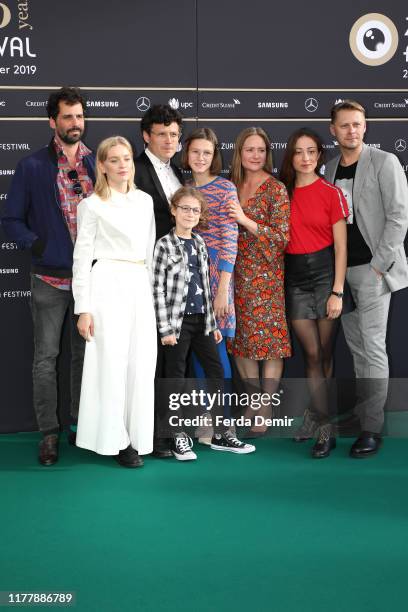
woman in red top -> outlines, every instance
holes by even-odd
[[[290,240],[286,248],[285,273],[287,315],[293,330],[303,350],[306,370],[314,409],[312,413],[306,411],[304,423],[295,441],[309,439],[318,428],[318,437],[312,451],[313,458],[327,457],[336,444],[335,438],[331,436],[331,427],[328,422],[328,393],[326,379],[332,375],[332,350],[338,319],[342,311],[343,290],[347,261],[347,251],[346,218],[348,214],[347,205],[341,190],[322,178],[319,172],[323,162],[323,148],[319,135],[306,128],[300,128],[289,139],[280,176],[287,188],[291,202],[290,223]]]

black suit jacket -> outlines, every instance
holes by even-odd
[[[153,198],[154,206],[154,212],[156,224],[156,240],[167,234],[174,226],[168,202],[154,167],[146,153],[142,152],[135,160],[135,182],[136,186],[147,193]],[[171,161],[171,167],[182,185],[183,183],[183,177],[181,171]]]

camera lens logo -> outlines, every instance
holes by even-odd
[[[5,27],[10,23],[11,17],[11,13],[9,9],[4,3],[0,3],[0,28],[4,28]]]
[[[138,110],[142,112],[143,112],[147,111],[150,107],[150,100],[148,97],[142,96],[137,99],[136,104]]]
[[[371,13],[360,17],[354,24],[351,30],[349,40],[351,50],[355,57],[362,63],[369,66],[379,66],[389,61],[394,55],[398,46],[398,32],[393,22],[387,17],[381,14],[375,13]]]

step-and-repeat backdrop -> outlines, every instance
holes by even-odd
[[[181,112],[185,119],[183,135],[200,124],[212,127],[218,135],[227,175],[237,133],[248,125],[261,125],[271,137],[275,174],[279,170],[289,134],[303,124],[315,129],[323,138],[328,159],[336,153],[336,144],[329,132],[328,114],[332,104],[349,96],[365,105],[368,117],[367,144],[395,153],[408,174],[408,8],[404,0],[356,1],[334,7],[325,0],[315,0],[312,4],[294,0],[286,4],[267,0],[233,3],[228,0],[137,0],[124,0],[115,6],[103,0],[73,1],[66,3],[7,0],[0,5],[0,207],[4,203],[17,160],[46,145],[52,134],[44,111],[49,92],[63,85],[81,86],[87,100],[87,122],[86,143],[93,148],[107,135],[121,134],[130,139],[137,153],[142,149],[139,124],[141,115],[154,103],[168,103]],[[1,391],[0,432],[33,430],[37,428],[32,409],[31,373],[32,349],[29,279],[30,257],[5,236],[0,226],[0,385]],[[408,377],[408,323],[408,289],[393,296],[388,337],[392,377]],[[352,377],[351,359],[341,333],[336,348],[336,377]],[[61,409],[65,412],[69,398],[69,359],[61,355],[60,393]],[[300,351],[295,349],[295,356],[286,363],[286,375],[303,375]],[[62,353],[68,349],[68,338],[63,336]]]

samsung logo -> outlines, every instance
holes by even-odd
[[[0,175],[14,175],[15,171],[14,169],[3,169],[5,170],[0,169]]]
[[[3,268],[2,270],[0,267],[0,274],[18,274],[19,270],[18,268],[11,269],[7,269]]]
[[[288,108],[289,105],[288,102],[258,102],[257,106],[259,107],[257,108],[269,108],[273,109],[282,108]]]
[[[119,102],[117,101],[97,100],[91,101],[88,100],[85,105],[89,108],[98,108],[115,107],[119,107]]]

